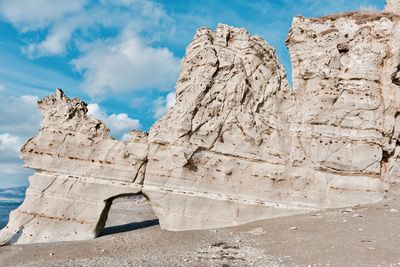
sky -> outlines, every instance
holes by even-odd
[[[34,172],[24,168],[19,153],[20,147],[31,137],[39,133],[41,117],[35,102],[53,93],[56,88],[62,88],[68,97],[78,97],[87,102],[90,114],[104,121],[111,130],[111,136],[121,140],[132,129],[146,130],[172,106],[175,100],[174,87],[185,50],[199,27],[215,28],[219,22],[246,29],[252,34],[260,36],[276,49],[280,61],[284,65],[290,79],[291,69],[288,51],[284,43],[294,16],[315,17],[335,13],[361,9],[380,10],[384,8],[385,0],[261,0],[257,1],[235,0],[95,0],[0,0],[0,187],[9,187],[27,185],[29,176]]]

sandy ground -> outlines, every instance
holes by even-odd
[[[261,221],[242,226],[215,230],[179,232],[170,232],[161,230],[149,204],[145,202],[133,203],[122,200],[112,206],[107,226],[102,236],[95,240],[88,241],[0,247],[0,266],[175,266],[343,266],[400,266],[400,187],[395,187],[383,202],[372,205],[363,205],[350,209],[332,210],[297,216]]]

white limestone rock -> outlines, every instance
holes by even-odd
[[[21,206],[11,214],[9,224],[0,233],[0,244],[15,243],[21,244],[30,243],[94,239],[103,228],[113,198],[122,195],[140,193],[142,186],[148,149],[146,133],[136,133],[130,142],[123,142],[112,139],[108,134],[108,130],[102,122],[87,115],[86,104],[77,99],[68,99],[61,90],[57,90],[55,94],[39,102],[39,106],[44,118],[39,135],[29,140],[22,150],[23,158],[27,167],[36,169],[36,173],[30,178],[30,185],[27,191],[25,200]]]
[[[226,227],[257,220],[329,208],[345,207],[382,200],[391,183],[399,182],[400,160],[399,136],[400,132],[399,102],[400,70],[400,18],[388,5],[389,13],[356,12],[311,19],[295,17],[287,42],[290,51],[293,69],[293,90],[289,87],[284,69],[278,61],[274,49],[259,37],[250,35],[246,30],[219,24],[215,32],[204,28],[198,30],[187,51],[176,87],[176,105],[150,129],[150,134],[134,131],[130,140],[124,142],[113,140],[103,122],[87,116],[86,104],[76,99],[69,99],[59,90],[39,103],[44,118],[42,128],[38,136],[30,139],[21,151],[27,167],[36,169],[23,205],[12,213],[8,227],[0,232],[0,244],[78,240],[95,238],[103,227],[112,200],[118,196],[143,192],[150,200],[163,228],[169,230],[187,230]]]
[[[149,137],[149,152],[144,191],[150,197],[162,227],[171,230],[201,229],[237,225],[245,222],[320,209],[342,207],[381,200],[394,174],[398,167],[396,149],[399,132],[398,115],[398,70],[399,40],[398,20],[395,16],[385,13],[349,13],[317,19],[295,18],[287,41],[292,59],[295,92],[291,93],[283,69],[276,58],[274,50],[258,37],[249,35],[245,30],[219,25],[216,32],[200,28],[187,51],[177,85],[176,105],[152,127]]]

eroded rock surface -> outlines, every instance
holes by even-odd
[[[399,182],[400,157],[399,136],[400,36],[399,17],[396,11],[397,1],[389,1],[386,11],[381,13],[363,12],[348,13],[313,19],[295,18],[287,40],[293,67],[293,89],[289,86],[284,69],[277,59],[274,49],[259,37],[250,35],[246,30],[219,25],[215,32],[204,28],[198,30],[193,41],[188,47],[176,89],[176,105],[152,127],[149,133],[133,132],[131,140],[124,142],[111,139],[104,123],[87,116],[86,104],[76,99],[70,100],[60,91],[39,103],[44,119],[40,133],[23,147],[22,152],[27,166],[38,170],[32,178],[24,204],[12,213],[8,227],[0,232],[0,242],[11,243],[45,242],[94,238],[104,225],[112,199],[121,195],[143,192],[150,200],[163,228],[170,230],[184,230],[225,227],[262,219],[322,209],[349,206],[382,200],[391,183]]]
[[[246,30],[233,28],[220,24],[215,32],[207,29],[199,29],[193,41],[188,47],[176,89],[176,104],[165,116],[156,123],[150,131],[149,140],[149,160],[146,171],[145,192],[151,199],[156,213],[160,219],[162,227],[175,230],[209,228],[233,225],[267,217],[303,212],[304,208],[301,204],[303,197],[290,187],[286,185],[287,169],[291,144],[288,119],[294,113],[292,95],[282,66],[278,63],[274,49],[259,37],[249,35]]]
[[[25,200],[19,208],[11,213],[10,221],[7,227],[0,232],[0,243],[29,243],[91,239],[96,237],[104,226],[108,210],[113,197],[141,192],[147,155],[147,134],[138,132],[133,133],[132,139],[128,142],[114,141],[108,134],[108,130],[102,122],[87,115],[86,104],[77,99],[68,99],[61,90],[57,90],[55,94],[39,102],[39,106],[44,118],[40,132],[37,136],[29,140],[22,150],[23,158],[27,167],[36,169],[36,173],[30,178],[30,185],[27,191]]]
[[[146,172],[145,191],[151,199],[162,226],[174,230],[209,228],[239,224],[255,220],[319,209],[349,206],[382,200],[389,183],[397,180],[398,166],[396,159],[398,154],[397,142],[399,133],[398,104],[399,29],[397,16],[389,13],[350,13],[317,19],[295,18],[287,42],[292,59],[295,92],[291,93],[283,69],[278,62],[273,49],[258,37],[251,36],[244,30],[220,25],[215,32],[205,29],[200,29],[188,49],[177,85],[177,104],[151,129],[149,137],[149,161]]]

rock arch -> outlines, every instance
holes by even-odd
[[[399,94],[398,71],[400,64],[400,20],[398,15],[388,12],[356,12],[310,19],[295,17],[287,42],[292,59],[294,92],[289,87],[284,70],[275,54],[275,50],[259,37],[250,35],[246,30],[219,24],[215,32],[208,29],[200,28],[188,48],[177,85],[176,105],[152,127],[149,133],[134,131],[127,142],[113,140],[102,122],[88,116],[86,104],[79,100],[67,98],[61,90],[39,102],[44,119],[39,135],[29,140],[22,150],[26,166],[38,170],[30,179],[30,185],[23,205],[12,213],[7,228],[0,232],[0,243],[26,243],[90,239],[96,237],[107,209],[107,201],[118,195],[144,192],[150,199],[162,228],[170,230],[204,229],[231,226],[262,219],[328,208],[342,207],[379,201],[383,198],[391,183],[398,182],[399,158]]]

